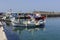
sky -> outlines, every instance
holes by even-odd
[[[5,12],[9,10],[10,9],[12,9],[12,11],[17,12],[26,12],[39,11],[53,11],[60,12],[60,0],[0,0],[0,12]]]

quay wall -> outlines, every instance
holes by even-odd
[[[60,12],[50,12],[40,11],[36,11],[32,13],[38,13],[45,16],[50,17],[60,17]]]

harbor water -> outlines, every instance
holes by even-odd
[[[48,18],[46,19],[46,23],[44,27],[45,28],[35,27],[37,28],[33,27],[28,27],[30,28],[24,27],[15,27],[9,26],[11,27],[7,26],[4,27],[6,35],[8,40],[60,40],[60,17],[54,17],[52,18]]]

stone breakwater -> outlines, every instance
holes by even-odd
[[[52,12],[40,11],[36,11],[32,13],[38,13],[45,16],[50,17],[60,17],[60,12]]]

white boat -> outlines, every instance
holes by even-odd
[[[28,14],[29,15],[20,15],[16,21],[16,18],[13,22],[12,20],[12,25],[16,27],[19,26],[17,27],[24,26],[24,27],[27,26],[36,26],[45,25],[46,19],[46,17],[44,16],[39,15],[41,14],[33,14],[33,16],[32,16]],[[35,15],[35,16],[34,17],[34,15]]]

